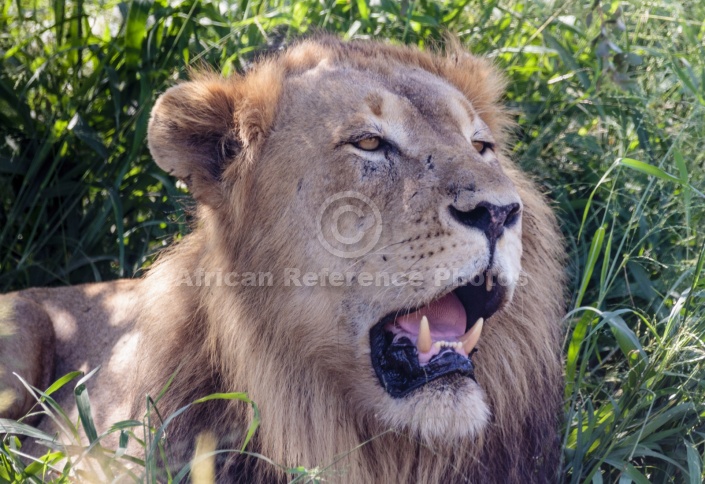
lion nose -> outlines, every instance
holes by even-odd
[[[519,217],[521,209],[519,203],[514,203],[498,206],[488,202],[480,202],[472,209],[468,211],[461,210],[452,205],[449,208],[452,217],[463,225],[481,230],[490,241],[496,241],[503,233],[505,228],[510,227],[516,223]]]

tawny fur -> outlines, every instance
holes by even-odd
[[[563,299],[562,244],[551,209],[530,181],[505,155],[509,118],[500,105],[505,81],[487,61],[472,56],[452,44],[447,56],[373,42],[344,42],[327,37],[305,41],[261,62],[245,75],[223,79],[206,73],[165,93],[154,108],[149,134],[150,149],[161,167],[185,181],[199,204],[195,231],[163,254],[144,279],[129,286],[136,298],[126,324],[139,334],[138,367],[131,391],[119,404],[130,405],[133,416],[143,415],[145,395],[156,395],[176,371],[176,378],[158,405],[162,416],[212,392],[245,391],[261,410],[262,423],[250,447],[283,467],[234,453],[217,460],[222,481],[270,482],[287,478],[283,469],[296,466],[319,467],[325,479],[336,482],[546,482],[555,478],[559,448],[557,430],[561,398],[560,322]],[[368,329],[387,311],[427,303],[437,288],[391,289],[269,286],[179,285],[185,275],[203,271],[281,273],[287,268],[316,271],[322,267],[374,271],[394,270],[412,265],[425,274],[473,257],[486,262],[487,253],[475,254],[480,239],[460,234],[438,215],[456,178],[476,188],[450,194],[474,204],[481,198],[504,203],[516,194],[524,205],[521,226],[516,232],[517,244],[498,250],[497,263],[510,270],[515,257],[529,283],[515,287],[511,302],[488,320],[475,358],[477,384],[450,381],[447,391],[434,383],[408,400],[394,400],[382,389],[370,365]],[[312,220],[326,196],[356,186],[380,206],[386,224],[378,250],[358,259],[339,261],[323,250],[316,237]],[[324,159],[319,153],[333,153],[337,129],[358,116],[390,117],[390,112],[406,127],[419,123],[414,133],[400,128],[397,135],[410,137],[409,167],[374,166],[371,174],[340,160]],[[220,401],[199,404],[172,422],[168,437],[173,467],[190,460],[197,434],[212,431],[222,448],[238,448],[252,416],[245,403]],[[453,126],[453,107],[437,108],[446,92],[466,99],[470,118],[484,121],[497,145],[498,159],[490,164],[475,155],[462,155],[466,142]],[[56,290],[50,294],[19,293],[40,307],[35,318],[46,318],[49,303],[63,294]],[[91,331],[100,332],[101,316]],[[329,104],[340,109],[318,111]]]

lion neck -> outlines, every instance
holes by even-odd
[[[452,453],[454,460],[461,460],[452,445],[423,445],[412,437],[392,432],[356,412],[356,404],[338,383],[347,377],[344,363],[339,375],[324,373],[320,368],[335,367],[341,357],[341,347],[335,343],[335,331],[312,342],[312,335],[296,328],[295,322],[314,317],[324,318],[333,312],[324,303],[315,305],[316,315],[311,304],[282,304],[282,298],[294,300],[294,287],[282,294],[276,285],[268,288],[229,286],[205,282],[205,273],[221,271],[235,262],[216,257],[210,250],[208,239],[196,230],[164,256],[148,274],[146,288],[159,288],[143,295],[144,317],[141,322],[146,346],[158,349],[143,357],[140,367],[148,376],[149,385],[140,389],[139,394],[157,395],[163,386],[178,369],[177,376],[159,404],[161,415],[172,413],[200,397],[217,392],[246,392],[261,411],[261,423],[250,449],[286,467],[326,468],[324,472],[350,482],[395,481],[401,477],[440,476],[448,472],[447,460]],[[172,422],[171,440],[179,440],[174,463],[188,462],[195,437],[201,431],[212,431],[223,442],[241,441],[253,415],[243,402],[202,404]],[[281,474],[270,464],[256,463],[248,467],[256,480],[266,481]],[[138,397],[135,406],[137,415],[144,413],[144,397]],[[182,348],[177,355],[158,348]],[[203,421],[218,424],[209,428],[202,426]],[[212,362],[210,368],[202,368],[202,361]],[[203,273],[200,286],[195,279],[199,273]],[[410,455],[417,455],[415,463],[408,460]],[[241,472],[242,465],[229,466]],[[189,285],[185,274],[189,274],[193,285]]]
[[[480,480],[482,475],[507,475],[508,469],[535,477],[533,468],[517,469],[518,462],[534,462],[522,454],[535,455],[552,433],[552,424],[540,415],[527,415],[515,434],[491,432],[480,441],[422,443],[416,436],[383,428],[373,416],[360,413],[362,397],[343,384],[355,380],[352,350],[338,343],[344,327],[334,322],[336,300],[321,298],[301,287],[210,284],[184,284],[183,275],[217,271],[256,272],[286,265],[267,254],[259,254],[244,242],[214,236],[200,226],[168,253],[150,270],[143,300],[144,315],[141,322],[146,348],[140,370],[149,384],[139,389],[135,414],[143,414],[144,394],[157,395],[176,370],[179,374],[159,404],[162,415],[167,415],[203,396],[218,392],[246,392],[261,411],[261,424],[249,449],[286,468],[301,466],[322,469],[323,475],[350,482],[405,482],[416,480],[426,482]],[[170,436],[181,450],[174,461],[185,463],[192,457],[193,442],[200,431],[214,432],[224,447],[238,448],[253,417],[251,409],[241,401],[202,403],[174,421]],[[244,469],[253,482],[268,482],[283,476],[282,469],[257,459],[233,455],[223,467],[241,475]],[[327,321],[313,333],[302,322],[309,320]],[[335,375],[324,369],[337,368]],[[538,379],[536,389],[544,385]]]

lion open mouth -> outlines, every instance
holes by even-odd
[[[392,397],[399,398],[432,381],[450,374],[459,374],[474,379],[474,366],[471,359],[480,338],[484,321],[497,311],[505,299],[506,291],[503,286],[491,283],[493,277],[486,273],[486,283],[460,286],[423,306],[411,309],[398,310],[383,318],[370,331],[371,356],[373,366],[381,384]]]

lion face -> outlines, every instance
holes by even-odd
[[[483,432],[495,407],[505,409],[519,396],[524,407],[528,398],[502,388],[508,373],[522,371],[533,341],[548,355],[553,355],[539,333],[523,341],[515,337],[532,329],[504,327],[511,304],[522,270],[522,232],[524,203],[509,175],[512,167],[502,154],[502,127],[507,124],[495,103],[503,86],[489,65],[471,56],[453,61],[390,48],[386,56],[365,55],[363,44],[302,43],[272,63],[263,63],[245,77],[225,81],[210,76],[175,87],[160,98],[150,124],[150,149],[161,167],[186,181],[199,203],[208,241],[229,259],[217,261],[239,271],[275,273],[275,287],[232,288],[233,307],[248,315],[237,336],[252,341],[289,341],[280,365],[288,365],[313,388],[348,404],[363,421],[378,423],[375,428],[404,430],[429,441],[467,439]],[[238,348],[235,337],[223,333],[221,347]],[[502,350],[516,340],[515,351],[506,358]]]
[[[258,199],[276,202],[257,206],[262,218],[267,213],[279,213],[273,233],[285,234],[300,255],[295,268],[317,275],[316,288],[302,290],[303,298],[327,298],[330,311],[314,316],[312,332],[320,332],[320,318],[335,326],[338,360],[331,370],[340,374],[341,386],[387,426],[408,428],[430,438],[465,437],[476,434],[486,424],[489,412],[482,388],[476,383],[472,354],[481,340],[482,325],[493,325],[492,316],[510,301],[520,274],[522,201],[509,178],[504,173],[495,136],[469,100],[442,78],[417,69],[399,67],[385,76],[349,67],[338,67],[325,60],[317,66],[285,81],[280,111],[255,172],[254,184],[263,188]],[[295,151],[282,152],[280,146],[296,146]],[[310,216],[304,220],[294,214],[300,211]],[[267,187],[276,187],[277,193],[266,193]]]

